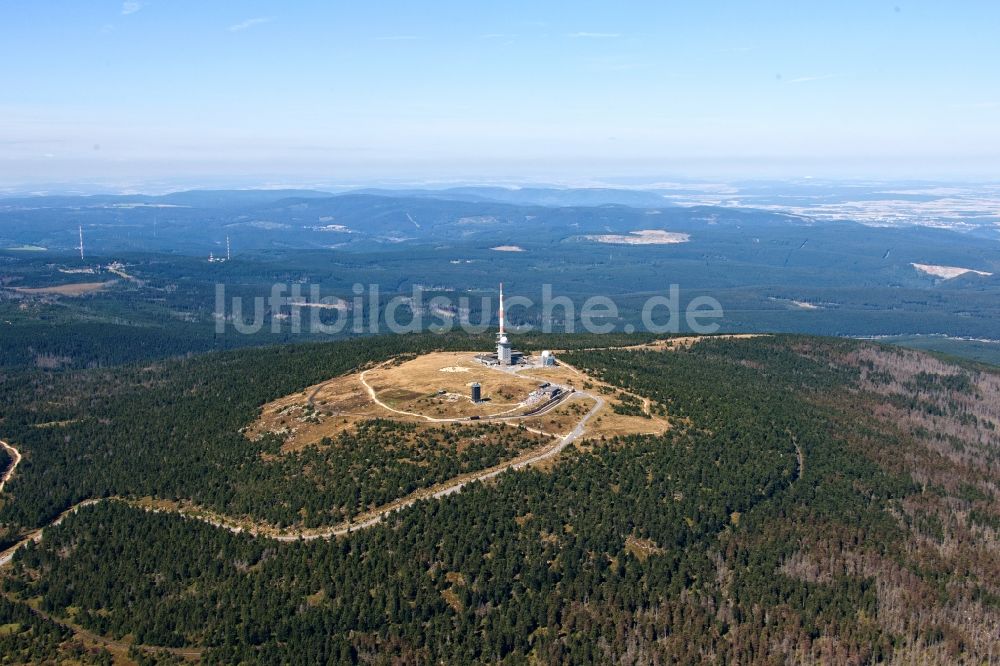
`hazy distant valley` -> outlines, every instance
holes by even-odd
[[[506,281],[511,292],[538,301],[544,285],[578,304],[592,295],[607,295],[618,304],[617,331],[638,325],[643,301],[677,283],[686,300],[702,294],[718,299],[725,311],[721,332],[785,331],[847,336],[907,336],[907,341],[994,361],[1000,354],[1000,268],[1000,242],[991,240],[987,217],[975,229],[863,224],[831,218],[827,205],[795,201],[795,213],[739,207],[671,204],[662,192],[623,189],[481,188],[334,193],[282,190],[192,191],[161,195],[44,196],[0,199],[0,312],[8,332],[5,364],[53,358],[73,365],[288,340],[291,334],[284,325],[253,336],[214,333],[215,284],[225,284],[229,296],[267,297],[274,282],[320,288],[322,295],[349,300],[355,285],[376,285],[384,302],[395,295],[470,296],[474,319],[479,296],[494,296],[497,282]],[[569,329],[575,322],[545,321],[539,308],[529,306],[511,311],[513,325]],[[93,326],[92,336],[67,342],[59,327]],[[140,339],[152,334],[161,341],[154,345],[103,345],[102,339]],[[289,314],[279,310],[266,313],[266,324]],[[764,207],[774,196],[761,194],[755,201]],[[84,261],[79,258],[79,233],[84,235]],[[209,262],[226,257],[228,239],[232,261]]]

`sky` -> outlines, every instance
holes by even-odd
[[[600,2],[445,1],[213,2],[178,0],[7,1],[0,10],[0,187],[93,181],[123,188],[169,182],[245,185],[476,182],[543,182],[567,184],[669,178],[846,178],[998,179],[1000,167],[1000,3],[990,0],[949,2],[668,0]]]

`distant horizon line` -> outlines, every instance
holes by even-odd
[[[669,191],[694,186],[756,184],[778,183],[782,184],[873,185],[954,185],[999,186],[1000,178],[974,177],[873,177],[793,176],[727,177],[665,176],[661,178],[623,178],[618,182],[613,178],[606,180],[599,178],[575,181],[525,180],[500,178],[479,180],[451,179],[418,180],[400,179],[375,180],[362,182],[339,181],[309,182],[305,180],[241,182],[220,177],[223,182],[169,182],[174,179],[157,179],[136,183],[111,183],[83,180],[28,183],[0,183],[0,197],[34,196],[160,196],[185,192],[298,190],[336,195],[367,190],[399,191],[403,190],[438,191],[465,188],[491,188],[515,191],[528,189],[573,190],[615,190],[645,192]]]

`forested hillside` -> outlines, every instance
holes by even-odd
[[[489,344],[487,336],[419,336],[384,336],[332,344],[302,344],[218,353],[148,365],[74,372],[25,371],[0,375],[0,436],[26,452],[16,480],[0,500],[0,545],[9,544],[21,530],[45,524],[65,508],[87,498],[120,495],[183,499],[236,516],[248,515],[277,525],[316,524],[359,510],[377,498],[387,499],[419,481],[423,485],[474,465],[503,457],[500,450],[517,451],[530,442],[510,440],[498,449],[497,442],[447,454],[447,446],[427,448],[425,460],[395,461],[392,451],[378,449],[363,431],[328,448],[275,457],[280,441],[271,437],[249,442],[241,430],[253,420],[264,403],[348,371],[396,356],[442,349],[477,349]],[[608,344],[649,340],[652,336],[603,336],[599,338],[565,336],[527,336],[521,341],[527,350],[547,342],[569,347],[593,344],[598,339]],[[344,479],[345,470],[369,455],[376,455],[383,478]],[[339,449],[359,458],[353,461],[335,453]],[[298,472],[311,466],[312,478]]]
[[[443,499],[419,502],[375,526],[334,540],[285,543],[226,531],[200,521],[111,501],[83,508],[17,554],[2,580],[6,599],[107,637],[149,646],[202,648],[205,663],[665,663],[882,662],[983,663],[1000,652],[1000,564],[997,460],[1000,455],[1000,375],[976,365],[957,366],[922,354],[851,341],[781,336],[705,341],[673,351],[617,348],[623,339],[578,338],[563,361],[665,407],[674,427],[663,435],[590,440],[568,450],[550,467],[511,472]],[[382,357],[471,344],[463,338],[415,337],[276,349],[269,355],[234,352],[157,365],[112,383],[102,370],[67,378],[49,374],[4,387],[2,435],[25,451],[24,474],[3,495],[2,517],[13,533],[44,522],[77,500],[106,495],[192,499],[220,510],[281,522],[303,522],[296,510],[313,500],[287,465],[335,469],[338,481],[351,466],[348,440],[340,456],[291,458],[270,472],[266,439],[254,445],[239,434],[263,402]],[[389,484],[428,482],[441,464],[451,470],[493,459],[490,449],[468,459],[447,448],[447,435],[428,443],[421,478],[395,475],[400,460],[376,443],[397,440],[392,427],[375,422],[354,433],[374,467],[356,481],[380,493]],[[350,507],[351,501],[318,491],[318,508]],[[49,654],[41,637],[35,655]]]

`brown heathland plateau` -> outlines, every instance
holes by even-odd
[[[22,294],[35,295],[55,295],[73,297],[95,292],[102,290],[114,284],[114,280],[101,282],[74,283],[47,287],[13,287],[12,290]]]
[[[481,420],[497,419],[511,425],[521,425],[554,436],[565,436],[595,404],[589,393],[600,394],[606,403],[587,424],[582,440],[626,434],[661,433],[670,426],[663,410],[645,401],[644,415],[620,414],[615,411],[623,392],[565,365],[524,369],[516,373],[485,366],[470,352],[436,352],[410,359],[391,361],[364,371],[336,377],[265,405],[258,419],[244,432],[251,440],[271,432],[284,438],[283,451],[293,451],[354,427],[360,421],[383,418],[428,425],[477,417]],[[588,393],[570,395],[560,403],[534,416],[530,413],[545,406],[550,398],[541,390],[546,383]],[[484,401],[472,403],[469,386],[475,382],[481,384]]]

